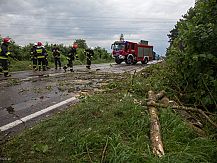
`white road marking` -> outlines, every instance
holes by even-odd
[[[75,97],[71,97],[73,98],[70,98],[66,100],[51,106],[39,111],[29,115],[20,119],[0,127],[0,131],[5,131],[18,125],[24,123],[22,122],[27,122],[27,121],[37,117],[52,110],[57,108],[70,102],[77,100],[77,98]]]

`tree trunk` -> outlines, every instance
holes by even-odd
[[[164,155],[163,142],[162,144],[160,129],[160,125],[158,116],[158,112],[156,108],[153,106],[149,105],[148,108],[149,108],[150,118],[150,134],[152,149],[154,154],[160,157]],[[152,91],[150,91],[148,92],[149,96],[149,103],[155,103],[156,98],[154,92]]]

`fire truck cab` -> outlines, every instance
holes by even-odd
[[[121,64],[124,60],[126,64],[135,64],[140,61],[141,61],[142,64],[147,64],[149,60],[150,61],[153,60],[153,46],[148,45],[148,41],[145,41],[141,40],[140,43],[136,43],[128,41],[121,40],[119,41],[115,41],[112,45],[112,55],[115,60],[115,61],[117,64]]]

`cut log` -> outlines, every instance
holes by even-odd
[[[148,105],[150,117],[150,134],[152,150],[154,154],[160,157],[162,157],[164,154],[163,144],[162,142],[160,130],[160,124],[159,122],[158,113],[157,109],[153,106],[152,105]],[[156,98],[155,95],[153,91],[149,91],[148,93],[149,97],[149,102],[147,103],[155,103]]]

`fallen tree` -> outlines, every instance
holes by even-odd
[[[212,125],[216,128],[217,128],[217,124],[207,115],[213,115],[212,113],[201,110],[201,109],[183,106],[179,106],[176,102],[172,101],[171,102],[167,96],[166,98],[166,94],[165,91],[162,91],[157,94],[156,95],[153,91],[149,91],[148,94],[148,100],[147,104],[150,116],[150,133],[151,145],[153,153],[153,154],[159,156],[157,157],[161,157],[165,154],[164,151],[161,133],[160,130],[160,122],[158,116],[158,109],[156,108],[170,108],[180,113],[187,123],[187,125],[199,134],[199,135],[204,136],[207,134],[201,129],[203,126],[201,122],[190,114],[187,112],[193,112],[199,114],[200,114]]]
[[[157,108],[152,105],[148,105],[149,112],[150,116],[150,134],[152,150],[154,154],[160,157],[162,157],[164,154],[163,144],[161,138],[160,127],[160,123],[159,121]],[[149,103],[155,103],[156,97],[153,91],[149,91],[148,93],[149,97],[148,96]]]

